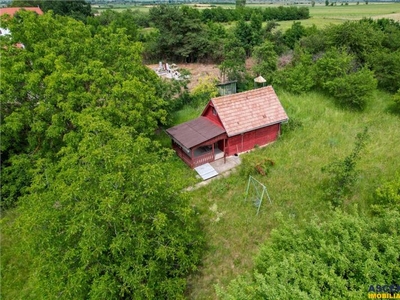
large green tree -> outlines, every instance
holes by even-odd
[[[12,19],[8,25],[13,34],[10,40],[2,39],[1,81],[2,91],[0,95],[1,105],[1,125],[2,141],[1,146],[4,175],[13,174],[9,168],[19,164],[15,160],[25,155],[24,164],[40,156],[53,157],[65,143],[65,136],[76,131],[76,118],[84,108],[98,107],[104,116],[114,124],[131,126],[138,133],[150,134],[159,123],[165,121],[164,101],[157,97],[158,77],[141,63],[141,44],[130,42],[127,36],[121,31],[116,32],[111,28],[104,28],[92,38],[89,28],[82,23],[66,17],[54,16],[48,13],[43,16],[38,16],[30,12],[20,12],[21,19]],[[2,189],[20,181],[16,178],[4,176]],[[26,49],[20,49],[13,46],[17,42],[22,42]],[[8,190],[24,191],[22,186]],[[2,194],[7,199],[15,195]]]
[[[182,187],[165,160],[171,154],[161,149],[148,138],[136,137],[135,130],[129,127],[112,126],[96,109],[88,109],[78,115],[79,143],[72,141],[59,152],[60,160],[54,163],[42,159],[35,164],[33,180],[28,193],[23,197],[17,210],[18,217],[9,230],[14,239],[21,241],[12,250],[31,259],[31,265],[27,267],[28,272],[25,293],[21,295],[21,299],[53,298],[55,294],[61,299],[181,299],[186,286],[185,275],[196,268],[200,254],[201,236],[195,218],[194,212],[188,205],[187,199],[178,190]]]
[[[255,59],[255,64],[253,70],[256,75],[261,75],[266,78],[268,83],[271,83],[274,72],[277,70],[277,55],[274,49],[274,44],[266,39],[263,44],[254,48],[253,56]]]
[[[10,6],[17,7],[38,6],[45,12],[52,10],[55,14],[65,16],[69,16],[74,18],[78,20],[85,21],[86,17],[90,16],[92,15],[90,2],[89,3],[84,0],[64,0],[60,1],[54,0],[35,0],[31,1],[17,0],[13,0],[10,4]]]
[[[165,101],[160,98],[160,80],[156,74],[142,64],[141,44],[132,42],[124,31],[103,27],[93,36],[88,26],[69,17],[55,16],[51,12],[39,17],[31,12],[21,12],[20,18],[7,21],[13,36],[1,38],[1,75],[2,193],[12,205],[18,200],[12,222],[5,230],[13,240],[9,250],[22,258],[26,275],[22,289],[17,296],[21,299],[48,299],[56,297],[62,299],[182,299],[186,284],[185,276],[196,267],[200,253],[201,236],[195,215],[181,191],[183,187],[179,177],[172,173],[169,158],[172,153],[151,140],[155,131],[166,119]],[[7,275],[15,273],[14,264],[6,265],[5,283],[13,282]],[[25,49],[14,47],[16,41],[24,43]]]
[[[153,59],[168,59],[189,62],[194,62],[207,55],[206,51],[208,43],[205,28],[200,19],[200,15],[197,10],[187,7],[178,7],[174,6],[160,5],[161,6],[152,7],[149,12],[151,21],[157,29],[158,33],[155,39],[154,47],[148,51],[153,51]]]

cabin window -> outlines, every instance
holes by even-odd
[[[215,117],[217,114],[217,113],[215,109],[216,108],[212,108],[212,113]]]

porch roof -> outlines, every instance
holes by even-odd
[[[169,135],[183,146],[188,149],[214,138],[220,135],[225,133],[225,130],[221,127],[217,125],[205,117],[201,117],[175,126],[166,130]]]

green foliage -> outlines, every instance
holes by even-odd
[[[233,37],[233,38],[228,41],[225,45],[224,52],[224,59],[219,66],[224,80],[236,80],[239,82],[244,82],[245,76],[246,68],[245,70],[246,53],[245,49],[241,46],[241,42]]]
[[[217,89],[216,85],[218,82],[216,78],[208,77],[206,77],[201,80],[200,81],[198,85],[191,91],[191,96],[193,99],[193,105],[203,107],[207,104],[210,99],[216,97],[218,94],[218,87]]]
[[[355,57],[344,51],[340,51],[336,49],[332,49],[325,53],[316,63],[315,71],[316,70],[315,80],[318,86],[334,97],[339,104],[349,108],[360,110],[363,110],[366,106],[377,86],[377,81],[374,76],[374,73],[365,67],[361,68],[358,67]]]
[[[360,158],[361,152],[365,146],[368,138],[368,128],[366,127],[362,133],[360,133],[356,136],[354,148],[350,155],[349,155],[342,160],[338,160],[322,168],[322,172],[326,173],[330,176],[325,184],[325,198],[335,206],[341,206],[346,196],[349,196],[352,192],[352,188],[357,179],[358,172],[356,168],[357,163]]]
[[[341,105],[359,110],[363,110],[366,106],[368,102],[372,97],[373,92],[377,89],[377,81],[374,77],[374,73],[366,68],[364,68],[359,71],[351,73],[341,77],[338,77],[331,81],[326,82],[324,86],[331,95],[336,98],[339,104]]]
[[[349,54],[345,51],[343,51],[333,48],[326,52],[325,52],[323,56],[317,60],[316,65],[316,82],[319,87],[324,88],[326,83],[332,81],[337,78],[341,78],[351,72],[356,66],[355,57]]]
[[[395,283],[399,280],[400,268],[398,264],[400,249],[400,238],[398,230],[400,223],[400,212],[387,210],[384,215],[372,219],[356,214],[352,215],[337,211],[327,215],[324,222],[316,218],[308,222],[303,222],[301,227],[290,220],[284,219],[282,215],[277,215],[280,221],[279,228],[272,231],[269,239],[261,248],[260,252],[255,261],[255,268],[252,278],[240,277],[231,282],[227,290],[217,289],[217,294],[223,299],[267,299],[271,298],[288,299],[363,299],[368,291],[368,284],[379,282]]]
[[[313,65],[312,56],[302,51],[300,48],[296,47],[296,51],[291,66],[290,65],[283,69],[279,71],[273,79],[274,84],[276,84],[295,94],[301,94],[310,91],[315,85],[315,69]]]
[[[7,207],[17,204],[13,219],[7,222],[6,235],[13,240],[7,251],[27,260],[17,264],[8,258],[5,268],[11,275],[23,269],[26,277],[17,284],[23,287],[18,297],[22,299],[48,299],[56,297],[63,299],[181,299],[185,290],[187,274],[195,269],[200,258],[202,239],[195,213],[189,206],[187,196],[181,192],[184,181],[172,171],[176,168],[169,163],[172,153],[153,141],[155,130],[167,121],[166,103],[161,96],[173,96],[173,88],[165,89],[158,76],[142,63],[141,44],[133,42],[121,26],[99,26],[93,36],[92,27],[67,17],[53,16],[50,12],[38,18],[33,13],[21,12],[20,17],[9,20],[7,25],[13,33],[11,40],[2,40],[1,80],[2,90],[1,96],[2,170],[2,195]],[[27,49],[19,49],[12,46],[17,41],[23,42]],[[5,282],[13,282],[7,275]]]
[[[119,13],[113,10],[106,10],[99,15],[101,16],[91,17],[87,18],[87,24],[91,26],[92,35],[96,34],[100,29],[101,27],[105,26],[113,28],[113,32],[117,32],[119,28],[120,29],[126,29],[125,33],[129,36],[130,40],[135,41],[139,40],[138,27],[141,26],[148,25],[148,16],[146,20],[137,20],[144,14],[137,11],[125,10]]]
[[[243,6],[237,9],[224,9],[220,7],[209,9],[200,10],[185,6],[179,7],[175,6],[161,5],[152,7],[149,11],[149,15],[150,23],[157,29],[157,33],[153,33],[146,35],[143,39],[150,43],[146,45],[146,58],[150,60],[156,60],[165,59],[189,62],[196,62],[200,60],[211,60],[215,62],[220,62],[223,58],[223,50],[226,34],[221,31],[221,25],[217,29],[215,25],[210,26],[209,22],[224,22],[237,21],[234,31],[236,37],[240,43],[240,47],[244,48],[247,56],[250,56],[253,47],[262,43],[262,21],[267,20],[297,20],[309,17],[308,9],[304,8],[290,7],[266,8],[265,10],[260,8],[248,8]],[[250,21],[250,24],[245,22]]]
[[[290,117],[288,121],[288,122],[285,123],[281,125],[281,135],[285,135],[285,134],[295,130],[302,127],[303,126],[303,122],[299,119]]]
[[[64,16],[68,16],[81,21],[85,21],[87,17],[92,15],[90,3],[83,0],[69,0],[57,1],[35,0],[25,1],[17,0],[13,0],[10,4],[10,6],[15,7],[40,7],[43,12],[53,11],[54,14]]]
[[[263,18],[261,13],[257,12],[256,12],[251,15],[250,21],[251,33],[251,43],[252,47],[262,44],[263,41],[262,36],[262,24]]]
[[[81,21],[85,21],[87,17],[92,15],[90,2],[89,3],[84,0],[74,0],[52,1],[44,1],[39,5],[44,12],[51,10],[55,13],[53,14],[64,16],[68,16]]]
[[[296,42],[300,40],[302,37],[306,35],[306,31],[305,27],[300,23],[302,22],[293,22],[292,27],[285,31],[285,32],[283,36],[285,43],[290,49],[294,49]]]
[[[277,61],[278,57],[274,49],[274,44],[266,39],[263,44],[254,48],[253,56],[255,59],[255,64],[253,68],[253,72],[258,75],[262,76],[266,79],[268,83],[272,82],[273,75],[277,68]]]
[[[384,37],[384,33],[376,29],[375,25],[370,23],[368,20],[364,20],[357,22],[352,22],[348,21],[340,25],[332,26],[327,29],[326,33],[329,39],[329,43],[333,46],[346,49],[357,58],[358,61],[365,62],[368,55],[381,47]]]
[[[253,14],[258,14],[263,16],[262,21],[270,21],[297,20],[306,19],[310,17],[308,8],[304,7],[288,6],[271,7],[271,6],[263,8],[259,7],[248,7],[244,6],[245,2],[246,1],[242,0],[238,2],[239,6],[234,9],[223,8],[219,6],[211,9],[207,8],[202,10],[202,18],[203,22],[213,21],[214,22],[223,22],[240,21],[238,20],[243,19],[248,22]]]
[[[247,24],[243,19],[239,20],[234,28],[234,36],[238,43],[238,46],[244,49],[245,49],[247,58],[249,56],[250,56],[252,48],[252,36],[253,32],[252,27],[248,24]]]
[[[392,19],[388,19],[384,18],[385,19],[379,19],[375,21],[379,28],[383,31],[385,35],[384,39],[382,43],[383,46],[393,51],[399,50],[400,46],[400,22],[396,21]]]
[[[324,52],[326,50],[327,46],[327,41],[328,39],[325,33],[321,30],[317,30],[314,32],[310,32],[307,36],[303,36],[300,40],[300,44],[302,48],[306,51],[311,54],[317,55]]]
[[[289,67],[277,73],[273,80],[273,82],[287,90],[291,92],[296,94],[300,94],[305,93],[311,90],[315,83],[313,79],[313,71],[312,67],[301,62],[292,67]]]
[[[208,43],[205,33],[205,28],[201,21],[196,9],[183,6],[183,7],[160,5],[151,8],[149,12],[151,21],[160,33],[157,36],[156,45],[154,48],[153,58],[158,60],[167,58],[172,60],[176,59],[180,61],[192,62],[196,61],[200,58],[206,56],[206,51]]]
[[[256,155],[247,156],[243,156],[242,158],[242,162],[240,168],[240,174],[245,178],[246,178],[250,175],[261,175],[265,176],[269,174],[271,170],[271,168],[275,165],[274,161],[259,154],[254,154]]]
[[[380,49],[380,50],[372,53],[368,57],[368,62],[370,63],[371,67],[375,74],[375,76],[378,81],[378,86],[383,89],[392,92],[396,92],[400,87],[400,50],[394,51]]]
[[[400,173],[397,173],[392,180],[384,183],[375,191],[374,198],[374,204],[381,206],[387,207],[388,209],[392,209],[397,207],[398,211],[400,211]]]
[[[309,91],[314,84],[312,80],[312,77],[308,76],[309,72],[309,68],[301,63],[293,67],[287,68],[283,70],[276,73],[272,83],[282,87],[288,91],[296,94],[300,94]]]
[[[24,297],[39,295],[44,298],[50,298],[56,294],[63,299],[93,298],[166,299],[182,298],[187,273],[195,269],[200,257],[201,236],[194,213],[188,205],[187,198],[177,191],[182,187],[180,180],[169,172],[170,167],[165,161],[171,153],[159,148],[157,144],[144,137],[131,138],[136,133],[128,127],[114,127],[94,111],[79,114],[77,125],[81,128],[82,137],[78,145],[68,145],[60,151],[60,161],[53,163],[42,160],[37,162],[33,183],[18,207],[18,217],[10,228],[21,240],[17,250],[27,251],[34,260],[30,269],[36,282]]]
[[[246,0],[236,0],[236,9],[238,9],[245,6],[246,4]]]
[[[394,112],[398,113],[399,115],[400,113],[400,88],[395,95],[393,97],[393,105],[392,107]]]
[[[137,132],[148,135],[153,134],[155,128],[166,121],[165,101],[155,95],[161,94],[158,76],[142,64],[141,45],[131,41],[123,31],[102,27],[93,38],[88,26],[67,17],[54,16],[49,13],[39,17],[29,12],[21,12],[19,19],[12,18],[7,25],[13,33],[8,47],[1,47],[2,58],[0,62],[2,71],[1,81],[2,91],[0,95],[1,107],[2,160],[4,173],[2,179],[6,186],[2,184],[7,200],[10,194],[16,196],[25,190],[14,176],[19,168],[19,164],[14,165],[11,161],[21,161],[13,155],[27,155],[30,162],[42,157],[55,159],[58,151],[64,146],[68,139],[75,139],[79,138],[77,123],[79,114],[86,109],[97,109],[105,119],[117,126],[129,126]],[[26,49],[18,49],[10,45],[18,41],[24,43]],[[24,178],[27,187],[30,182],[29,178]],[[17,194],[11,191],[21,190]]]
[[[208,54],[208,58],[217,63],[219,63],[223,60],[224,56],[224,44],[226,43],[228,34],[224,26],[218,23],[208,22],[205,28],[208,42],[207,49],[205,50]]]
[[[25,194],[28,185],[29,185],[31,178],[31,167],[33,159],[28,155],[19,155],[17,156],[11,156],[9,160],[6,160],[4,156],[2,159],[7,163],[3,162],[1,173],[2,188],[1,186],[1,200],[0,207],[3,211],[9,209],[17,205],[17,200],[20,196]]]

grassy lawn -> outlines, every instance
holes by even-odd
[[[337,25],[349,20],[358,20],[364,18],[391,18],[400,22],[400,3],[387,3],[381,4],[375,3],[366,5],[364,2],[360,1],[359,6],[352,2],[348,5],[341,5],[333,6],[317,5],[314,7],[309,6],[310,14],[310,19],[304,20],[300,20],[301,24],[305,26],[310,26],[315,25],[320,28],[328,26],[332,24]],[[291,27],[294,21],[281,21],[283,22],[278,22],[280,25],[279,29],[283,31]]]
[[[285,218],[292,218],[299,222],[307,220],[316,215],[321,217],[331,208],[323,199],[322,181],[325,176],[320,169],[336,159],[342,159],[352,151],[356,134],[361,132],[366,125],[369,129],[370,138],[358,164],[359,174],[358,180],[354,188],[354,196],[347,200],[345,210],[352,203],[357,203],[360,211],[367,212],[372,193],[382,181],[389,180],[400,164],[400,135],[398,127],[400,118],[385,112],[390,97],[386,94],[377,92],[373,102],[364,113],[350,112],[336,107],[330,99],[315,93],[297,96],[277,91],[282,103],[291,119],[301,122],[302,126],[290,132],[285,132],[276,143],[244,155],[261,155],[274,161],[275,165],[268,176],[255,176],[258,180],[266,185],[272,200],[272,206],[265,198],[262,204],[260,214],[256,217],[256,207],[250,202],[243,202],[248,178],[241,174],[240,169],[229,177],[213,181],[208,185],[191,193],[192,204],[199,211],[207,238],[207,248],[204,254],[203,263],[198,273],[191,277],[188,295],[191,299],[215,299],[214,285],[218,284],[224,287],[236,276],[251,271],[253,258],[256,254],[260,244],[268,238],[270,232],[276,225],[276,213],[281,214]]]

